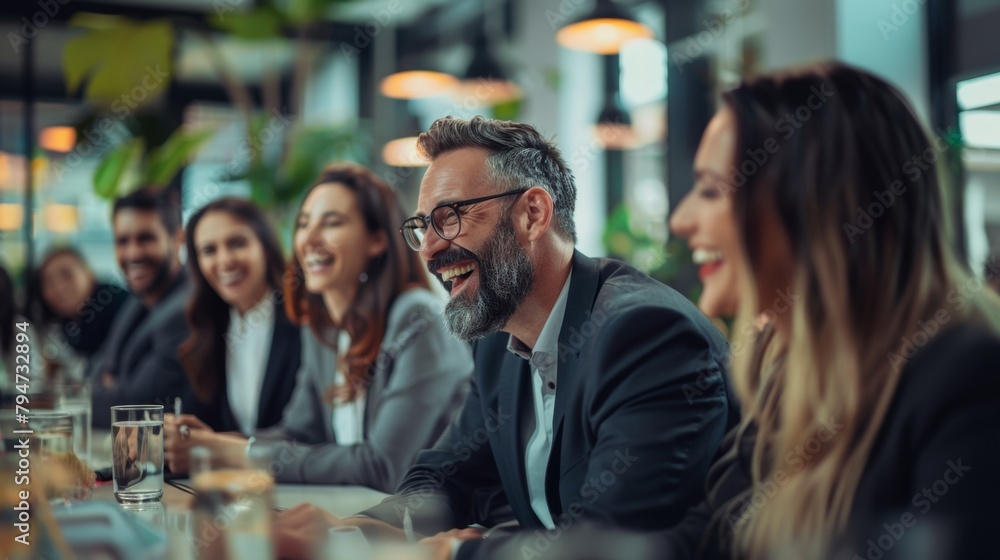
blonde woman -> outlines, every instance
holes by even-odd
[[[1000,304],[995,294],[968,273],[952,250],[944,193],[936,169],[946,147],[928,139],[901,93],[878,77],[837,63],[749,81],[724,96],[724,106],[707,127],[695,160],[697,183],[672,216],[672,230],[690,240],[705,286],[700,305],[710,315],[736,314],[733,377],[744,406],[744,422],[729,437],[707,480],[707,499],[678,526],[664,535],[657,549],[668,558],[972,558],[997,548],[988,542],[1000,514]]]

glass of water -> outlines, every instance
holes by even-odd
[[[247,453],[240,450],[210,450],[201,446],[191,450],[191,472],[192,486],[198,492],[192,511],[194,534],[199,536],[216,535],[199,543],[197,557],[201,559],[224,560],[271,560],[276,556],[272,533],[272,521],[274,501],[274,479],[268,469],[268,457],[262,453]]]
[[[62,455],[73,451],[73,444],[74,426],[73,417],[68,413],[49,410],[35,410],[29,415],[28,426],[33,432],[30,437],[35,443],[35,449],[39,451],[42,456],[50,457]]]
[[[112,425],[113,465],[112,471],[115,497],[118,502],[123,504],[156,501],[161,499],[163,491],[163,405],[129,405],[111,407]]]
[[[91,465],[91,431],[92,405],[90,387],[85,384],[67,384],[54,386],[55,402],[55,411],[66,412],[73,416],[74,431],[73,444],[73,452],[86,464]]]

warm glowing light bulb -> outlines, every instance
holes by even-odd
[[[421,167],[428,166],[430,162],[422,156],[420,154],[417,149],[417,136],[411,136],[393,140],[385,144],[382,151],[383,159],[386,164],[397,167]]]
[[[446,73],[430,71],[406,71],[395,73],[388,76],[381,83],[381,92],[388,97],[402,99],[410,99],[430,97],[441,95],[457,88],[461,82],[455,77]]]
[[[601,18],[582,21],[577,23],[571,24],[559,30],[556,37],[559,44],[567,48],[607,55],[618,53],[621,49],[622,45],[632,40],[654,38],[654,32],[644,24],[626,19],[608,18]]]

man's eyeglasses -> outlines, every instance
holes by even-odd
[[[445,240],[453,240],[461,233],[461,222],[459,209],[466,206],[504,197],[523,194],[528,188],[521,189],[462,201],[446,203],[436,206],[428,216],[414,216],[403,222],[400,232],[410,248],[419,252],[429,224],[438,235]]]

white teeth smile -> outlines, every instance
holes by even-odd
[[[125,272],[128,276],[132,276],[139,275],[147,271],[149,267],[144,264],[127,264],[125,268]]]
[[[332,263],[333,259],[332,256],[307,255],[305,259],[307,267],[317,267]]]
[[[245,274],[242,272],[235,272],[231,273],[224,273],[220,274],[219,279],[220,283],[224,285],[230,285],[235,284],[241,281],[245,278]]]
[[[470,263],[470,264],[455,267],[447,269],[440,273],[442,280],[446,282],[457,276],[465,274],[475,270],[475,264]]]
[[[701,249],[697,249],[693,251],[692,260],[695,264],[703,264],[724,260],[724,254],[720,251],[713,251]]]

